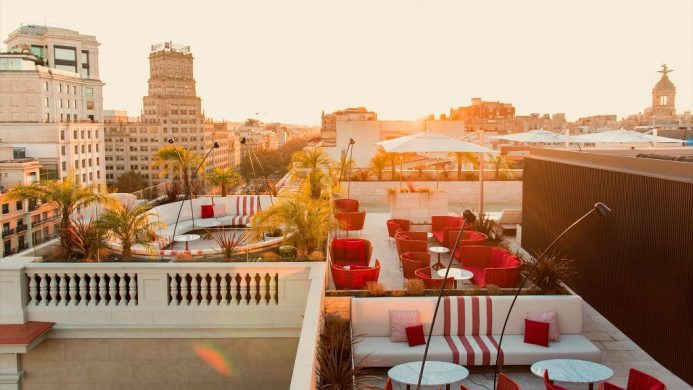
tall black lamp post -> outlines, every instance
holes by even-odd
[[[496,370],[494,370],[494,383],[493,388],[496,389],[496,383],[497,375],[502,369],[502,361],[498,361],[501,354],[501,347],[505,330],[511,313],[515,303],[522,289],[525,285],[529,277],[538,265],[546,256],[549,252],[562,237],[590,215],[596,212],[598,215],[603,216],[611,212],[611,209],[602,202],[597,202],[590,210],[565,229],[560,235],[555,238],[536,260],[530,269],[525,275],[521,284],[516,291],[512,302],[506,316],[503,326],[498,345],[498,351],[495,362]]]

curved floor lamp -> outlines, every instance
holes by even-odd
[[[577,225],[593,213],[596,212],[601,216],[611,213],[611,209],[602,202],[597,202],[589,211],[574,222],[569,226],[558,236],[549,245],[541,254],[534,263],[528,272],[526,273],[520,286],[516,291],[512,302],[506,316],[503,326],[498,345],[498,351],[495,363],[496,368],[494,371],[494,382],[493,389],[495,389],[498,372],[502,371],[502,360],[499,366],[499,358],[501,354],[501,347],[505,330],[511,313],[515,303],[522,289],[525,285],[528,278],[540,262],[544,259],[547,254],[560,239]]]
[[[439,307],[446,284],[449,272],[458,246],[463,235],[465,224],[471,224],[476,220],[476,216],[468,209],[463,211],[463,217],[465,222],[461,227],[455,240],[451,253],[451,258],[449,263],[447,266],[445,274],[442,280],[441,287],[438,296],[426,344],[419,375],[416,389],[420,390],[425,365],[433,331]]]
[[[347,163],[347,155],[351,154],[350,155],[349,160],[351,160],[353,156],[353,146],[355,142],[353,138],[349,138],[349,143],[346,150],[345,149],[344,157],[344,161],[341,168],[338,183],[340,185],[343,177],[345,167]],[[349,180],[347,198],[349,198],[350,194],[350,182]],[[351,164],[349,164],[349,174],[351,170]]]

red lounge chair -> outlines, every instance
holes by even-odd
[[[521,388],[515,381],[511,379],[503,373],[500,373],[498,377],[497,386],[496,385],[496,390],[521,390]]]
[[[359,211],[359,206],[360,204],[358,200],[345,198],[343,199],[336,199],[333,201],[333,205],[337,211],[348,212],[355,212]]]
[[[462,385],[460,385],[460,390],[469,390],[466,386]]]
[[[462,217],[444,216],[432,216],[432,232],[433,236],[441,245],[450,249],[448,245],[449,234],[447,233],[451,230],[458,230],[464,225],[464,220]],[[464,229],[470,229],[472,225],[466,224]]]
[[[339,211],[334,214],[339,224],[339,229],[347,232],[347,236],[349,231],[358,231],[363,230],[364,225],[366,216],[366,210],[350,212],[345,212]]]
[[[443,278],[432,278],[430,268],[422,268],[415,271],[415,277],[424,281],[426,288],[433,289],[433,288],[438,289],[440,288],[443,282]],[[455,284],[454,278],[448,277],[445,288],[454,288]]]
[[[464,269],[471,271],[474,275],[470,281],[482,288],[490,284],[505,288],[510,288],[514,287],[520,275],[521,263],[520,259],[516,256],[504,249],[495,247],[471,245],[461,248],[461,258],[458,258]]]
[[[336,289],[363,289],[367,282],[377,282],[379,275],[381,264],[376,258],[375,267],[351,266],[347,269],[339,265],[332,263],[330,264],[332,276]]]
[[[387,223],[388,234],[389,238],[395,238],[396,233],[400,231],[408,231],[411,225],[411,221],[404,219],[389,219]]]
[[[384,390],[393,390],[393,386],[392,381],[388,376],[388,378],[383,389]]]
[[[546,387],[546,390],[569,390],[566,388],[558,385],[554,385],[552,381],[549,378],[549,374],[548,370],[545,370],[544,373],[543,377],[544,383]]]
[[[484,234],[480,232],[472,231],[467,231],[465,230],[462,235],[462,236],[458,249],[455,253],[455,258],[459,260],[461,247],[472,245],[483,245],[488,237]],[[453,243],[456,240],[460,230],[450,230],[448,233],[448,242],[450,245],[449,249],[452,250]]]
[[[336,264],[343,266],[348,265],[353,265],[368,266],[369,264],[373,249],[370,241],[365,239],[357,238],[336,238],[331,241],[329,249],[331,261]]]
[[[405,279],[410,279],[415,277],[414,272],[418,269],[430,267],[430,254],[422,252],[405,252],[399,257],[402,263],[403,273]]]
[[[405,252],[428,252],[428,245],[427,236],[426,232],[420,232],[400,231],[395,235],[396,247],[397,245],[398,256],[400,256]]]
[[[658,379],[650,375],[632,368],[629,371],[629,375],[627,385],[625,389],[608,382],[602,383],[599,388],[601,390],[666,390],[666,386]]]

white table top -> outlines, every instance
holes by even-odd
[[[439,246],[433,246],[429,248],[429,251],[435,253],[448,253],[449,251],[449,249],[445,247]]]
[[[449,272],[448,277],[457,280],[468,280],[473,277],[473,273],[470,271],[458,268],[451,268]],[[443,268],[437,271],[437,275],[442,278],[445,277],[446,268]]]
[[[201,236],[197,234],[186,234],[182,235],[179,235],[174,237],[174,241],[179,242],[186,242],[198,240],[202,237]]]
[[[612,369],[604,365],[589,361],[573,359],[552,359],[536,362],[531,367],[531,371],[535,376],[543,377],[545,369],[549,369],[549,378],[554,381],[577,383],[590,383],[606,381],[611,378],[614,374]]]
[[[469,375],[469,371],[463,366],[456,364],[446,362],[434,361],[427,361],[425,365],[421,384],[427,386],[436,386],[455,383],[463,380]],[[393,380],[400,383],[411,385],[417,385],[422,361],[416,361],[402,364],[392,367],[388,372],[388,376]]]

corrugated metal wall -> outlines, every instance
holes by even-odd
[[[693,184],[535,159],[526,157],[524,170],[522,244],[528,251],[538,253],[569,225],[586,212],[598,201],[605,202],[613,212],[604,218],[594,214],[565,237],[558,246],[561,253],[575,260],[576,273],[568,284],[597,310],[655,359],[689,384],[693,384]]]

